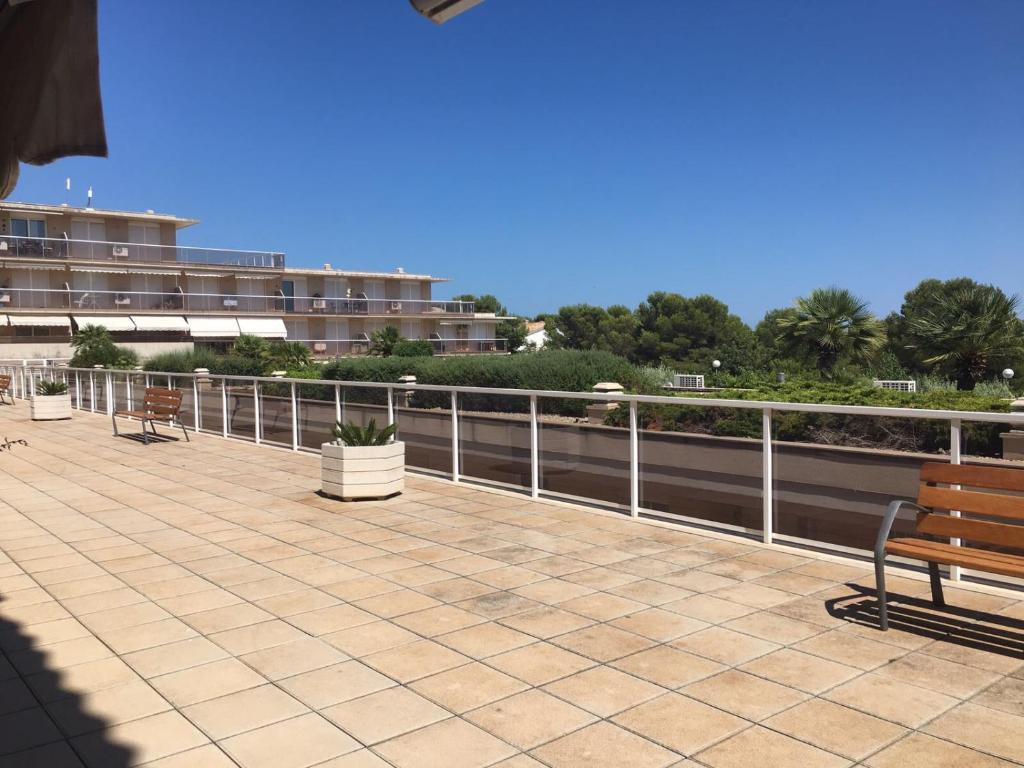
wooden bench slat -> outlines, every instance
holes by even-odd
[[[918,504],[925,507],[936,508],[993,516],[1024,520],[1024,496],[1009,496],[1001,494],[977,492],[923,485],[919,488]]]
[[[994,553],[937,542],[914,539],[891,539],[886,544],[885,551],[889,554],[945,564],[954,565],[1007,576],[1024,576],[1024,557],[1009,555],[996,557]]]
[[[968,486],[991,489],[1024,492],[1024,471],[1014,468],[993,467],[972,465],[957,465],[945,463],[929,462],[922,465],[920,479],[924,483],[937,483]]]
[[[917,532],[948,538],[959,538],[964,540],[1008,547],[1024,549],[1024,526],[978,520],[933,513],[920,513],[917,519]]]

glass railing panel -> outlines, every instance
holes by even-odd
[[[229,436],[255,442],[255,424],[254,385],[252,379],[236,378],[227,379],[226,392],[227,396],[227,432]]]
[[[415,391],[396,390],[394,397],[395,420],[398,425],[397,438],[405,443],[406,459],[407,466],[437,473],[450,477],[452,469],[452,438],[451,397],[449,392]],[[382,403],[384,408],[384,420],[386,424],[386,394],[381,390],[372,395],[378,414]]]
[[[222,396],[225,392],[223,379],[202,379],[198,381],[200,410],[200,425],[202,430],[222,435],[222,428],[224,423],[222,405]]]
[[[641,509],[662,516],[683,518],[732,529],[761,531],[763,516],[761,425],[761,411],[697,406],[652,405],[642,404],[637,408],[638,426],[639,503]],[[628,425],[628,410],[624,405],[609,415],[608,422],[624,427]]]
[[[335,422],[335,386],[320,384],[299,384],[295,387],[298,407],[298,443],[300,447],[319,451],[323,443],[333,441],[333,429]],[[344,395],[340,398],[344,401]]]
[[[461,394],[459,400],[459,446],[460,476],[483,480],[518,489],[531,488],[530,405],[528,397],[497,395]]]
[[[258,390],[260,406],[260,428],[262,441],[286,447],[292,447],[292,418],[291,389],[289,384],[282,382],[260,382]]]
[[[886,509],[893,499],[917,499],[921,464],[931,461],[949,462],[949,423],[945,421],[855,415],[776,412],[773,416],[773,509],[775,534],[817,543],[871,551]],[[897,518],[891,535],[904,536],[914,533],[912,511]]]
[[[590,400],[538,398],[539,440],[539,487],[545,493],[583,500],[595,500],[609,505],[628,509],[630,501],[629,459],[629,428],[606,425],[603,412],[591,411],[592,416],[588,418],[588,405],[594,405]]]

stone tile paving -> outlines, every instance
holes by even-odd
[[[31,423],[20,403],[0,409],[3,436],[29,441],[0,457],[0,766],[242,766],[246,768],[398,768],[743,766],[1001,766],[1024,763],[1024,605],[1009,591],[949,589],[947,611],[930,606],[926,581],[893,573],[893,630],[875,630],[871,572],[866,565],[501,493],[414,476],[402,496],[378,503],[343,503],[318,497],[318,457],[199,435],[190,444],[113,438],[104,418],[78,413],[71,422]]]

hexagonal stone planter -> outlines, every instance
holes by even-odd
[[[404,489],[405,447],[403,442],[397,441],[381,446],[348,446],[331,443],[322,443],[322,490],[324,494],[345,500],[380,498],[400,493]]]
[[[58,395],[41,395],[37,394],[32,397],[30,403],[30,416],[32,420],[53,420],[70,419],[72,415],[71,398],[69,392]]]

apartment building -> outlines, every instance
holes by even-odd
[[[392,324],[405,338],[430,340],[436,354],[505,353],[504,340],[495,338],[496,316],[475,311],[474,304],[433,298],[434,286],[446,278],[406,273],[400,268],[386,273],[341,269],[325,263],[322,268],[287,268],[284,253],[191,247],[177,244],[178,232],[199,222],[171,215],[0,201],[0,358],[69,357],[71,336],[88,324],[106,326],[118,343],[130,346],[144,356],[171,349],[201,345],[225,348],[242,333],[306,343],[316,358],[366,354],[375,330]]]

